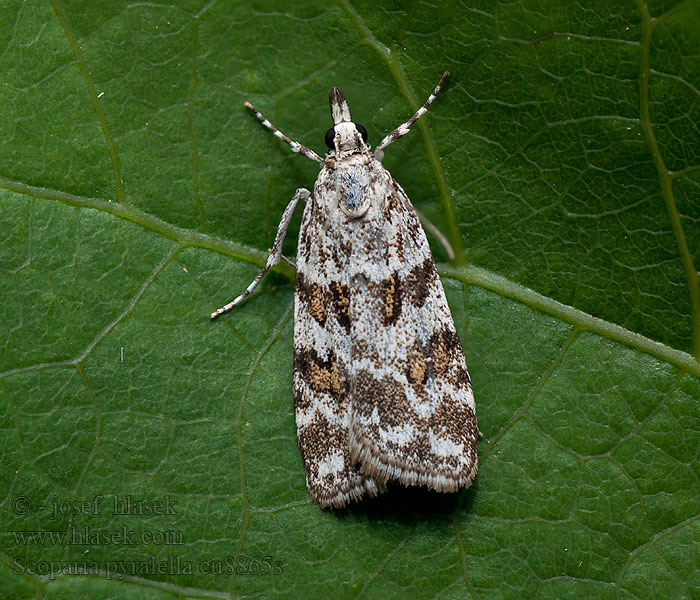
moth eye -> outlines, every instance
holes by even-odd
[[[328,148],[332,150],[333,150],[335,146],[334,143],[335,131],[333,127],[326,132],[325,137],[325,143]]]
[[[355,124],[355,125],[357,129],[360,133],[364,142],[366,142],[368,137],[368,135],[367,131],[364,126],[363,126],[359,124]]]

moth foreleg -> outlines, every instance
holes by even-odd
[[[296,192],[294,196],[286,208],[280,221],[274,243],[271,249],[265,266],[245,291],[228,304],[218,309],[210,315],[212,319],[228,311],[239,304],[249,296],[255,289],[269,269],[280,261],[282,257],[282,248],[288,227],[291,221],[295,207],[300,199],[306,201],[310,196],[310,192],[304,188],[300,188]]]

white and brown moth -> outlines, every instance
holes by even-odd
[[[295,295],[294,359],[294,391],[298,436],[310,496],[323,507],[341,507],[349,502],[384,491],[389,480],[450,492],[470,485],[477,471],[477,428],[474,399],[463,352],[426,237],[415,210],[403,189],[381,164],[382,150],[406,133],[434,100],[447,76],[446,72],[426,102],[409,120],[387,135],[371,153],[365,128],[353,122],[341,88],[331,88],[329,98],[334,125],[324,136],[328,150],[324,158],[281,133],[248,102],[247,106],[263,124],[295,151],[323,165],[312,192],[299,188],[283,214],[266,266],[239,297],[210,315],[216,317],[243,301],[255,288],[270,267],[282,259],[282,244],[297,201],[305,201],[297,252]]]

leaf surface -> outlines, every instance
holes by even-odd
[[[700,598],[700,380],[700,130],[700,7],[696,0],[575,4],[550,0],[509,3],[353,3],[201,2],[152,3],[14,0],[0,6],[0,227],[4,241],[0,248],[0,473],[3,491],[0,497],[0,595],[7,598],[344,598]],[[479,475],[471,489],[451,496],[404,488],[340,512],[323,511],[309,501],[296,441],[292,396],[292,268],[282,265],[242,307],[213,323],[207,315],[243,290],[263,265],[283,209],[297,187],[312,187],[318,168],[269,135],[241,105],[248,99],[286,134],[320,152],[329,122],[327,90],[342,85],[355,120],[365,125],[374,144],[421,105],[445,69],[452,73],[446,88],[412,133],[387,149],[385,164],[416,204],[445,233],[459,254],[451,265],[438,243],[433,244],[472,377],[481,431]],[[291,225],[284,251],[293,257],[300,216]]]

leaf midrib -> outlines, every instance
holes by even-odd
[[[652,35],[656,26],[671,14],[689,3],[681,2],[657,18],[652,20],[645,0],[635,0],[642,20],[642,34],[639,42],[630,42],[639,46],[640,74],[639,78],[640,114],[639,119],[651,157],[658,173],[660,186],[686,278],[691,316],[691,335],[694,358],[692,362],[695,366],[700,358],[700,277],[688,247],[684,231],[673,193],[671,178],[658,146],[649,112],[648,84],[651,71],[649,55]],[[459,267],[466,266],[466,259],[459,230],[454,201],[440,163],[432,134],[424,121],[419,120],[417,124],[423,137],[427,157],[437,181],[440,192],[440,199],[445,215],[446,234],[455,251],[454,264]],[[389,48],[377,39],[348,0],[337,0],[348,15],[359,33],[388,65],[401,91],[415,111],[419,105],[397,58],[393,47]],[[560,31],[538,36],[537,43],[563,35]],[[611,339],[620,339],[617,332]],[[407,27],[408,21],[402,25],[402,31]],[[650,347],[644,350],[655,354]]]
[[[641,335],[616,324],[596,317],[550,298],[488,270],[471,265],[455,266],[441,263],[438,268],[441,275],[449,277],[468,285],[474,285],[519,302],[543,313],[551,315],[571,324],[580,331],[589,331],[652,355],[700,378],[700,363],[692,355]],[[190,247],[209,250],[239,260],[262,266],[266,263],[268,253],[229,240],[176,226],[144,212],[132,205],[123,205],[97,198],[83,197],[52,189],[32,186],[0,177],[0,188],[35,198],[42,198],[80,208],[95,209],[127,220],[176,242],[179,250]],[[272,269],[294,281],[294,270],[289,264],[281,263]]]
[[[570,323],[581,331],[591,331],[653,355],[700,377],[700,282],[686,240],[673,194],[671,179],[659,150],[649,113],[648,82],[650,74],[649,51],[653,30],[657,24],[688,2],[680,3],[656,19],[652,19],[644,0],[635,0],[642,20],[642,36],[638,43],[640,48],[640,119],[650,153],[657,169],[664,198],[686,277],[690,298],[692,329],[693,356],[547,297],[487,270],[466,264],[454,203],[430,130],[422,119],[417,123],[423,138],[429,163],[438,183],[448,237],[456,253],[455,266],[440,265],[440,274],[487,289]],[[59,201],[77,207],[98,209],[131,221],[177,242],[179,249],[195,246],[263,266],[266,259],[266,253],[235,242],[175,226],[135,208],[126,202],[117,147],[79,47],[59,0],[51,0],[52,7],[65,33],[78,66],[85,80],[90,98],[108,147],[114,172],[116,203],[97,198],[84,197],[46,188],[32,186],[0,177],[0,187],[33,197]],[[338,0],[339,4],[349,17],[360,35],[388,65],[401,91],[415,109],[419,105],[393,49],[385,46],[378,40],[347,0]],[[274,269],[293,279],[293,268],[282,263]],[[199,19],[205,10],[193,18]]]

